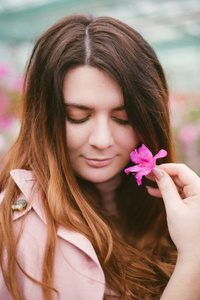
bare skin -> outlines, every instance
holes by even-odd
[[[164,164],[152,170],[153,175],[158,185],[158,189],[148,187],[148,193],[157,197],[162,197],[166,208],[168,226],[171,237],[176,246],[178,253],[177,263],[175,269],[163,294],[161,297],[162,300],[200,300],[200,179],[194,172],[184,165],[180,164]],[[183,191],[181,196],[179,192],[180,188]]]

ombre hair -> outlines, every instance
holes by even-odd
[[[159,299],[170,277],[175,264],[176,252],[168,232],[164,207],[162,201],[149,195],[143,185],[138,187],[132,178],[122,174],[122,185],[118,188],[115,199],[118,207],[121,227],[116,228],[115,219],[102,209],[100,196],[96,196],[95,187],[90,183],[75,177],[72,170],[68,155],[66,136],[66,117],[63,93],[63,81],[67,71],[77,66],[89,66],[97,68],[107,73],[119,84],[123,93],[125,106],[129,120],[140,140],[155,154],[162,148],[168,151],[168,156],[158,162],[174,162],[175,158],[173,150],[169,118],[168,101],[168,88],[163,70],[154,51],[137,31],[120,21],[109,17],[94,17],[81,15],[72,15],[57,22],[40,37],[34,48],[26,70],[22,106],[21,130],[17,140],[6,156],[0,178],[0,191],[6,190],[5,196],[0,207],[1,228],[0,239],[0,260],[5,282],[13,298],[22,300],[23,297],[18,289],[16,274],[17,258],[17,239],[14,234],[14,225],[12,219],[11,205],[17,198],[20,192],[9,175],[11,169],[21,169],[32,170],[39,184],[42,202],[46,214],[48,235],[43,266],[42,282],[37,282],[43,287],[44,299],[51,299],[54,291],[53,280],[53,270],[56,239],[56,232],[59,225],[81,233],[90,240],[96,252],[105,274],[107,287],[126,299],[127,293],[131,295],[133,299]],[[3,250],[5,246],[7,253],[7,266],[3,262]],[[25,276],[30,276],[24,271]]]

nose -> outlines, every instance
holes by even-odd
[[[94,147],[99,149],[100,150],[104,150],[108,148],[113,145],[114,141],[114,140],[111,128],[109,124],[109,120],[105,119],[107,118],[102,118],[95,121],[91,130],[89,138],[89,144]]]

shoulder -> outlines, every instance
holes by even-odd
[[[21,193],[15,203],[15,207],[13,213],[14,225],[17,220],[24,223],[24,232],[30,227],[30,231],[35,232],[37,231],[37,239],[40,240],[41,235],[45,234],[47,229],[46,222],[46,217],[43,206],[40,194],[40,190],[38,188],[37,182],[34,175],[31,171],[23,170],[12,170],[10,174],[17,185],[21,191]],[[69,229],[62,226],[59,226],[57,233],[58,237],[70,243],[84,251],[90,256],[94,256],[94,250],[90,243],[88,239],[81,234]],[[27,202],[27,205],[18,210],[18,204],[22,201]],[[4,193],[0,194],[0,199],[3,198]],[[44,230],[39,230],[38,225],[42,229]],[[33,231],[31,227],[35,228]],[[22,218],[23,215],[26,218]]]
[[[66,285],[69,285],[69,297],[75,298],[78,297],[77,291],[75,285],[80,285],[85,291],[88,298],[82,298],[85,299],[92,299],[90,294],[94,286],[101,295],[104,291],[105,281],[104,274],[94,249],[89,240],[81,234],[60,225],[57,232],[57,240],[55,252],[55,264],[54,268],[55,272],[55,285],[61,293],[66,296]],[[17,210],[13,211],[13,221],[16,234],[21,233],[18,246],[18,258],[21,265],[26,272],[37,280],[41,280],[42,266],[48,232],[46,224],[46,220],[37,183],[32,172],[24,170],[15,170],[10,173],[13,179],[21,191],[21,194],[17,200],[18,201],[22,200],[27,201],[27,207],[19,211]],[[70,287],[74,287],[74,295]],[[1,194],[0,199],[3,198],[3,194]],[[95,288],[93,292],[95,293]]]

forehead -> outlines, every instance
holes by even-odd
[[[63,92],[64,98],[66,103],[89,105],[97,105],[112,106],[116,107],[124,105],[123,94],[121,88],[117,82],[106,73],[96,68],[88,66],[81,66],[69,70],[66,74],[64,79],[63,88]]]

